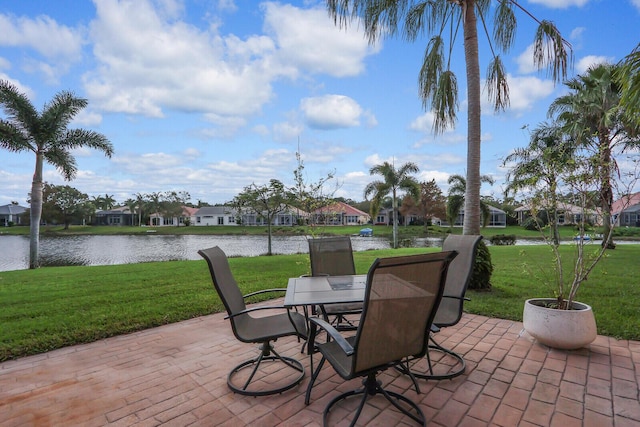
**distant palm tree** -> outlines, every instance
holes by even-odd
[[[371,206],[371,217],[375,218],[385,197],[390,193],[392,198],[393,220],[393,247],[397,248],[398,244],[397,239],[397,217],[398,213],[397,194],[397,190],[403,190],[417,201],[420,196],[420,186],[418,181],[413,177],[410,174],[419,172],[417,165],[411,162],[404,163],[397,171],[392,163],[384,162],[383,164],[377,165],[370,169],[370,175],[381,175],[383,180],[373,181],[366,186],[364,192],[364,197],[368,200],[369,196],[373,195]]]
[[[448,182],[450,185],[448,193],[447,206],[447,219],[451,227],[453,226],[459,214],[460,210],[464,208],[465,204],[465,198],[467,187],[467,180],[461,175],[456,174],[449,177]],[[490,218],[490,207],[481,199],[479,202],[479,210],[483,219],[483,226],[486,226]],[[494,179],[487,175],[480,175],[480,182],[492,184],[494,183]],[[466,209],[463,210],[466,214]]]
[[[0,120],[0,147],[14,152],[31,151],[36,154],[35,171],[33,177],[30,198],[30,255],[29,268],[39,268],[39,236],[43,197],[43,165],[45,160],[57,168],[66,180],[70,181],[75,177],[77,170],[75,158],[71,155],[71,150],[85,146],[103,151],[107,157],[112,157],[113,147],[106,137],[99,133],[82,129],[68,129],[67,127],[75,115],[89,104],[86,99],[76,97],[73,93],[65,91],[57,93],[51,101],[45,105],[41,113],[36,110],[26,95],[10,82],[2,80],[0,84],[0,103],[8,118]]]

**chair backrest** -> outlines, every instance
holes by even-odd
[[[341,275],[352,275],[356,273],[355,268],[351,240],[349,236],[340,236],[336,237],[332,237],[312,239],[308,240],[312,276],[317,276],[328,275],[332,276]]]
[[[428,333],[443,292],[449,262],[457,255],[453,252],[441,252],[377,259],[368,272],[363,312],[356,334],[355,353],[352,359],[352,373],[362,372],[373,368],[385,366],[409,356],[421,357],[426,353],[428,341]]]
[[[238,313],[246,309],[246,307],[243,296],[231,271],[226,254],[217,246],[210,248],[197,251],[208,263],[209,269],[214,286],[229,315]],[[238,334],[236,322],[243,322],[248,315],[242,315],[230,318],[233,331],[238,339],[243,340]]]
[[[463,312],[464,297],[472,276],[476,255],[477,247],[483,236],[475,235],[449,235],[443,242],[443,251],[450,251],[454,250],[458,252],[458,256],[451,263],[445,286],[444,296],[433,322],[438,327],[454,325],[459,322]]]

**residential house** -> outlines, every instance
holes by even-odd
[[[23,225],[22,216],[27,210],[27,208],[16,204],[9,204],[7,205],[0,206],[0,226],[8,226],[12,224],[17,225]]]
[[[343,202],[336,202],[322,208],[318,209],[313,212],[313,219],[316,224],[331,225],[359,225],[369,223],[371,219],[370,215]]]
[[[583,213],[587,216],[586,221],[596,225],[602,225],[602,217],[599,210],[582,209],[582,207],[567,203],[559,203],[557,210],[557,225],[570,225],[579,223],[582,219]],[[531,215],[531,208],[526,204],[515,209],[514,211],[517,215],[518,223],[521,224]]]
[[[100,210],[95,212],[95,217],[94,224],[97,225],[130,226],[134,224],[136,214],[131,212],[127,206],[123,206],[121,207],[117,207],[110,210]]]
[[[487,205],[489,209],[490,213],[490,217],[487,223],[487,227],[494,228],[505,228],[507,224],[506,212],[500,209],[490,205]],[[457,217],[453,225],[455,227],[462,227],[464,219],[464,208],[461,208]]]
[[[193,213],[195,220],[191,223],[196,226],[232,225],[237,225],[237,212],[235,209],[225,206],[209,206],[198,208],[194,214]]]
[[[150,226],[177,226],[193,224],[195,215],[195,213],[200,209],[186,206],[182,206],[182,214],[178,217],[164,217],[162,213],[155,213],[150,215]]]
[[[638,192],[633,194],[627,195],[614,202],[612,206],[612,220],[616,225],[623,226],[627,226],[640,227],[640,192]]]

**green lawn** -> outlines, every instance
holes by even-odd
[[[111,266],[52,267],[35,270],[0,272],[0,360],[6,360],[186,319],[223,310],[215,292],[204,260],[159,262]],[[640,341],[640,245],[619,245],[599,266],[580,292],[579,300],[593,306],[600,334]],[[535,266],[550,266],[551,254],[546,246],[489,247],[495,267],[492,292],[469,292],[470,301],[464,305],[468,312],[521,321],[523,302],[526,298],[553,296],[553,289],[545,285]],[[232,271],[244,292],[267,288],[286,286],[287,278],[309,273],[308,254],[230,259]],[[364,274],[375,258],[434,250],[439,248],[406,249],[357,252],[355,256],[357,271]],[[533,267],[529,272],[522,267],[525,261]]]

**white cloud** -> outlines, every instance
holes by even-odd
[[[636,8],[637,8],[640,13],[640,0],[631,0],[631,4]]]
[[[360,125],[360,121],[363,111],[359,104],[350,97],[339,95],[326,95],[321,97],[307,98],[302,99],[300,103],[300,108],[305,117],[305,120],[310,127],[320,129],[330,129],[355,127]]]
[[[301,135],[305,127],[302,124],[289,121],[290,122],[285,122],[277,123],[273,125],[273,136],[274,140],[284,142],[293,140]]]
[[[360,74],[364,71],[364,60],[367,56],[377,52],[382,48],[381,44],[371,47],[361,32],[357,30],[357,26],[351,27],[345,31],[336,27],[324,8],[317,8],[306,10],[300,9],[290,5],[282,5],[278,3],[267,2],[261,5],[265,13],[265,33],[273,35],[279,50],[278,58],[285,63],[304,69],[312,73],[322,73],[338,77],[353,76]]]
[[[568,8],[574,6],[581,7],[587,4],[590,0],[528,0],[534,4],[540,4],[547,7],[557,9],[563,9]]]
[[[507,77],[509,89],[509,93],[510,105],[509,110],[514,111],[519,113],[529,111],[537,101],[545,98],[551,94],[554,89],[554,83],[550,80],[545,80],[535,77],[515,77],[509,74]],[[483,107],[483,111],[488,112],[493,111],[493,108],[485,98]]]
[[[73,126],[83,127],[85,126],[96,127],[102,123],[102,115],[93,111],[85,110],[81,110],[74,118],[71,124]]]
[[[582,58],[578,61],[575,67],[577,74],[583,74],[592,66],[605,63],[613,63],[615,59],[611,57],[590,55]]]
[[[533,73],[538,71],[535,65],[533,60],[534,56],[533,53],[534,49],[534,45],[530,44],[525,50],[525,51],[516,58],[516,62],[518,65],[518,72],[521,74],[528,74]]]

